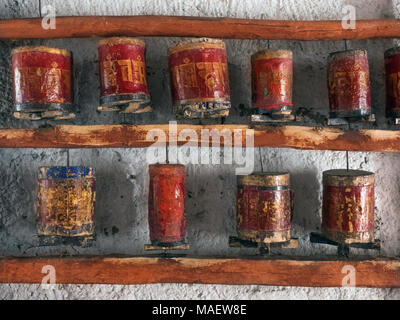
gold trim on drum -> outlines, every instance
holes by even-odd
[[[136,45],[140,46],[145,47],[145,43],[143,40],[135,38],[123,37],[109,37],[111,38],[106,38],[99,40],[98,45],[99,46],[105,45],[124,44],[129,44]]]
[[[265,173],[257,173],[249,175],[238,176],[237,181],[238,185],[247,185],[265,187],[290,186],[290,174],[286,172],[279,172],[275,173],[271,172],[267,172]]]
[[[274,231],[267,231],[245,230],[238,230],[238,237],[242,240],[268,244],[271,243],[275,243],[286,242],[290,240],[291,238],[291,230],[289,229],[290,230]]]
[[[334,52],[330,53],[328,57],[328,63],[335,60],[353,56],[363,56],[368,57],[368,55],[367,50],[359,49],[355,49],[353,50],[349,50]]]
[[[198,38],[196,39],[192,39],[180,42],[178,44],[171,46],[168,50],[168,55],[174,54],[174,53],[186,50],[195,49],[204,49],[209,48],[224,49],[225,51],[226,47],[225,43],[223,40],[208,38]]]
[[[330,240],[340,243],[344,244],[359,243],[367,243],[374,242],[374,233],[373,231],[361,232],[344,232],[322,228],[321,232],[323,236]]]
[[[38,46],[34,47],[24,46],[26,47],[19,47],[12,50],[12,55],[17,54],[15,53],[30,52],[41,52],[46,53],[57,54],[62,55],[66,57],[70,57],[71,56],[71,52],[65,49],[54,48],[42,46]]]
[[[292,51],[288,50],[280,50],[282,49],[277,50],[271,49],[266,49],[268,50],[264,50],[257,52],[251,56],[251,60],[253,61],[263,59],[283,58],[287,58],[292,59],[293,54]]]
[[[334,186],[338,187],[345,186],[365,186],[374,185],[374,173],[366,171],[360,170],[333,169],[335,170],[329,170],[323,172],[323,185],[328,186]]]
[[[226,97],[218,98],[198,98],[179,100],[175,100],[174,105],[177,106],[181,106],[182,104],[197,103],[210,102],[225,103],[230,102],[230,96],[224,96]]]

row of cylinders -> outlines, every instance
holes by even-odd
[[[200,38],[181,42],[169,48],[168,53],[171,92],[174,112],[177,118],[211,118],[228,116],[231,105],[226,47],[224,42],[216,39]],[[14,49],[12,53],[12,68],[15,111],[13,115],[17,118],[34,120],[43,118],[66,119],[76,117],[73,105],[73,84],[72,52],[62,49],[51,48],[43,47],[22,47]],[[107,38],[99,41],[98,49],[100,84],[100,99],[98,111],[117,111],[123,113],[135,113],[152,112],[151,100],[146,78],[145,49],[145,41],[133,38]],[[371,114],[371,101],[369,67],[366,50],[348,50],[329,54],[328,63],[328,84],[330,116],[345,118],[363,117]],[[268,49],[256,53],[251,57],[252,75],[252,114],[274,114],[279,115],[290,114],[294,111],[292,100],[293,66],[292,52],[288,50],[272,50]],[[385,51],[386,83],[386,115],[392,117],[400,117],[400,48],[393,48]]]
[[[90,245],[95,237],[94,225],[95,189],[95,172],[94,168],[76,167],[42,167],[39,172],[38,213],[37,233],[41,244],[46,245],[67,244],[73,241],[80,245]],[[239,239],[256,243],[285,243],[291,239],[291,228],[294,206],[294,193],[290,186],[290,173],[255,173],[255,174],[237,177],[237,231]],[[322,234],[328,239],[342,244],[374,242],[374,173],[357,170],[330,170],[323,172]],[[148,219],[151,245],[165,248],[178,246],[185,243],[186,229],[185,195],[186,173],[184,165],[163,164],[149,165],[150,179],[148,201]]]

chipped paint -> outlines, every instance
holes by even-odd
[[[290,240],[290,232],[293,207],[293,193],[289,188],[289,173],[262,173],[248,176],[238,176],[237,205],[237,231],[240,239],[266,243],[279,242],[284,242]]]
[[[358,170],[328,170],[323,173],[323,197],[322,220],[322,233],[329,239],[338,242],[346,243],[357,242],[372,242],[374,238],[374,175],[370,172]]]
[[[37,199],[38,216],[37,229],[38,235],[43,236],[77,237],[80,236],[93,236],[94,232],[94,221],[95,183],[94,168],[70,167],[41,167],[39,174],[39,187]]]
[[[153,245],[167,246],[179,244],[185,240],[186,232],[186,219],[184,197],[185,199],[185,185],[186,177],[185,166],[179,165],[159,164],[161,165],[149,165],[149,171],[150,179],[148,204],[149,206],[148,219],[150,235],[150,239]]]

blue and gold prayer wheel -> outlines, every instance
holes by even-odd
[[[37,232],[39,240],[39,245],[50,245],[69,244],[81,246],[89,246],[95,238],[94,221],[95,190],[96,184],[94,168],[80,167],[63,167],[41,167],[39,170],[38,182],[39,186],[38,190],[37,207]]]

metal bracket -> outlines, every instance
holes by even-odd
[[[188,243],[180,243],[180,244],[169,246],[164,246],[149,244],[145,244],[144,246],[144,250],[147,251],[159,251],[161,250],[163,252],[155,254],[155,256],[166,258],[183,257],[187,255],[185,254],[179,254],[175,253],[171,254],[170,251],[183,250],[189,250],[190,246]]]
[[[230,236],[229,239],[229,246],[239,248],[237,247],[255,248],[259,248],[259,251],[260,255],[270,255],[271,253],[271,248],[273,247],[288,248],[298,248],[299,244],[299,243],[297,238],[293,238],[288,241],[284,242],[275,242],[271,243],[259,242],[255,242],[247,240],[242,240],[235,236]]]
[[[184,243],[180,244],[171,246],[164,246],[149,244],[145,244],[144,246],[144,250],[147,251],[152,251],[161,250],[165,251],[174,250],[189,250],[190,246],[188,243]]]
[[[379,238],[378,240],[377,238],[374,242],[362,243],[357,242],[351,243],[340,243],[331,240],[318,233],[312,232],[310,235],[310,242],[313,243],[327,244],[330,245],[337,246],[337,253],[338,257],[343,258],[348,258],[350,253],[350,247],[363,249],[380,250],[381,247]]]
[[[349,118],[328,118],[327,123],[330,126],[335,126],[352,124],[373,123],[376,121],[375,114],[372,114],[367,117]]]

